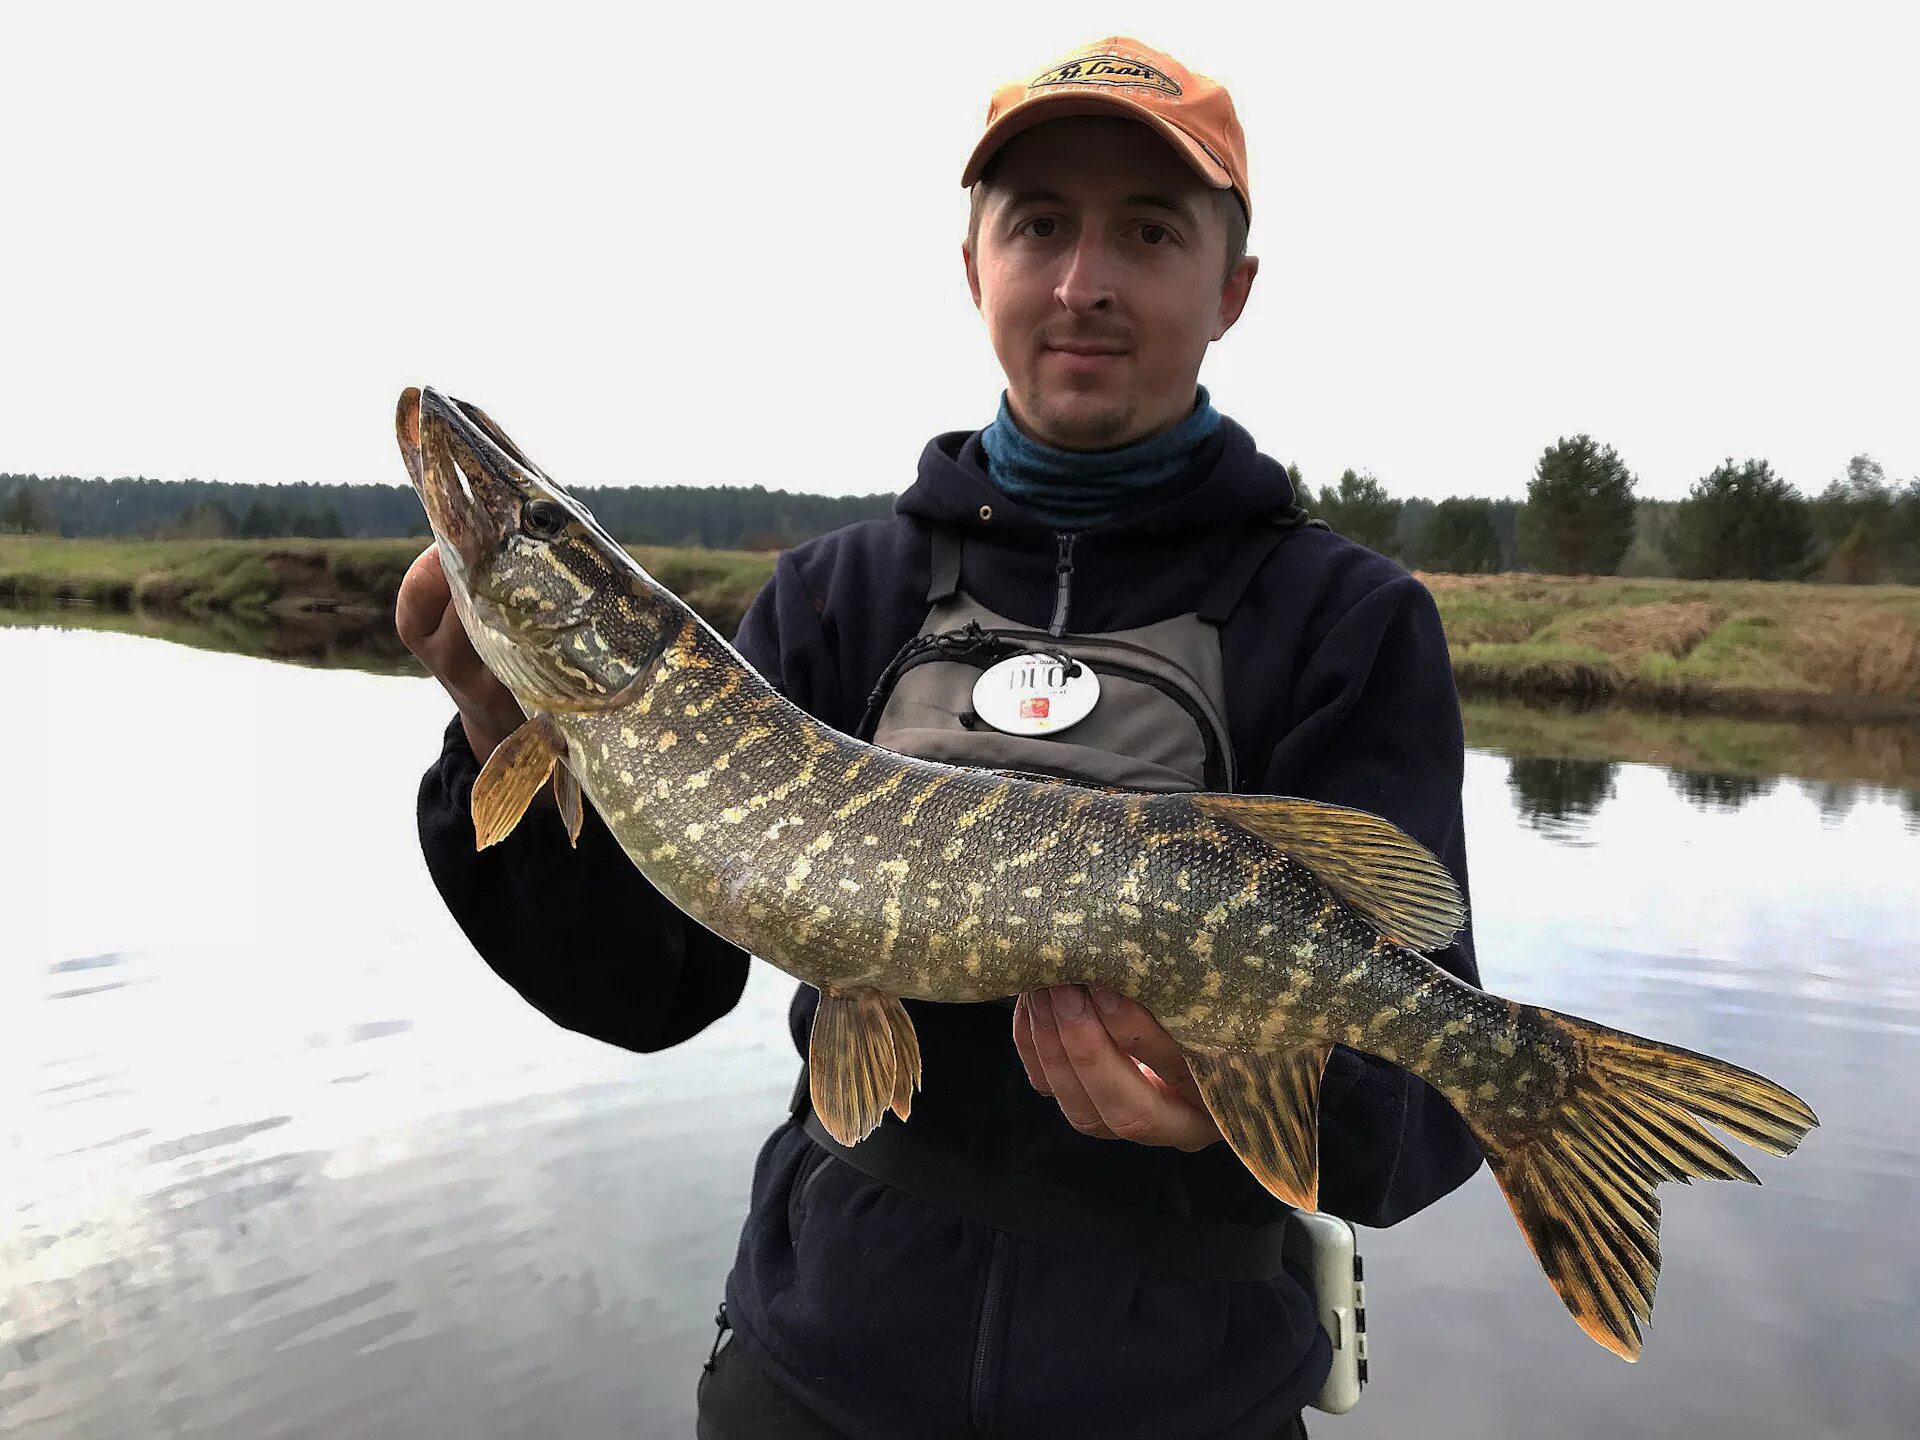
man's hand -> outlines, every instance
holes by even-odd
[[[436,547],[430,545],[411,565],[397,594],[395,622],[399,638],[445,688],[459,710],[465,732],[476,758],[484,762],[496,746],[524,722],[525,716],[509,691],[485,668],[462,625]]]
[[[1197,1151],[1223,1138],[1199,1093],[1179,1046],[1142,1005],[1105,988],[1070,985],[1022,994],[1015,1005],[1014,1040],[1031,1082],[1040,1093],[1054,1097],[1074,1129],[1092,1136]]]

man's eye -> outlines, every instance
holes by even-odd
[[[1056,223],[1053,219],[1046,217],[1037,217],[1024,223],[1021,229],[1033,231],[1035,238],[1049,238]],[[1050,227],[1044,232],[1032,228],[1041,226]]]
[[[1157,236],[1164,240],[1171,240],[1170,233],[1162,226],[1150,223],[1142,226],[1140,231],[1142,238],[1147,240],[1150,246],[1158,247],[1160,241],[1153,238]]]

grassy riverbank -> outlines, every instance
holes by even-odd
[[[1423,575],[1442,612],[1459,687],[1465,695],[1502,695],[1533,699],[1614,700],[1640,708],[1712,713],[1854,720],[1920,720],[1920,587],[1815,585],[1778,582],[1698,582],[1597,577]]]
[[[1920,587],[1521,576],[1426,575],[1446,627],[1462,694],[1560,701],[1612,701],[1635,708],[1715,714],[1867,721],[1920,720]],[[182,615],[285,617],[338,612],[386,624],[400,581],[424,542],[416,539],[227,541],[66,540],[35,536],[0,536],[0,602],[27,605],[80,601],[111,609]],[[640,563],[730,636],[774,564],[768,553],[635,547]]]

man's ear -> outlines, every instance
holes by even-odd
[[[1241,260],[1223,287],[1216,326],[1211,338],[1216,341],[1222,338],[1238,319],[1246,304],[1259,266],[1258,257],[1249,255]]]
[[[973,303],[978,310],[981,303],[981,290],[976,266],[972,252],[967,242],[963,241],[961,248],[964,266]]]

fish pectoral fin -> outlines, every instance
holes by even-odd
[[[486,849],[511,833],[567,748],[563,737],[550,720],[540,716],[524,723],[496,747],[481,769],[472,786],[471,807],[477,849]]]
[[[1425,952],[1444,946],[1466,921],[1465,907],[1452,875],[1431,852],[1386,820],[1362,810],[1285,797],[1200,794],[1190,798],[1203,813],[1236,826],[1264,840],[1310,869],[1324,884],[1392,942]]]
[[[920,1053],[912,1023],[899,999],[870,990],[844,991],[822,988],[809,1042],[810,1089],[813,1106],[826,1130],[842,1144],[851,1147],[875,1130],[889,1107],[904,1119],[920,1077]]]
[[[582,795],[579,783],[565,763],[556,763],[553,770],[552,783],[555,800],[566,828],[570,844],[576,848],[583,821]]]
[[[1321,1077],[1332,1046],[1323,1042],[1263,1052],[1185,1049],[1186,1058],[1208,1108],[1234,1152],[1269,1191],[1288,1204],[1305,1211],[1317,1210],[1318,1097]]]

